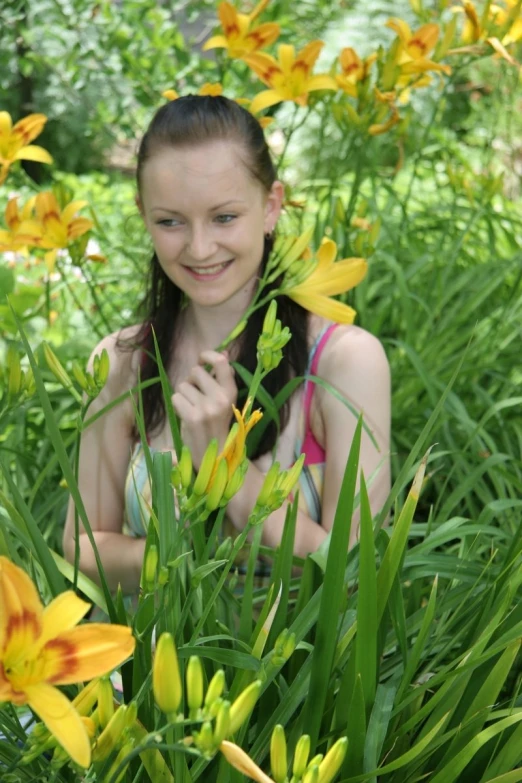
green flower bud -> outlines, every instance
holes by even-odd
[[[107,350],[104,348],[99,356],[98,364],[94,374],[94,379],[99,390],[101,390],[105,385],[109,376],[110,364],[109,356]],[[98,354],[97,356],[94,358],[98,358]]]
[[[303,778],[302,783],[319,783],[319,767],[315,764],[309,766]]]
[[[319,783],[331,783],[341,767],[346,755],[348,747],[348,737],[342,737],[332,746],[319,766]]]
[[[216,437],[209,442],[201,463],[193,488],[193,493],[198,496],[201,496],[205,494],[214,468],[218,451],[218,442]]]
[[[185,490],[189,487],[192,476],[192,457],[189,449],[185,446],[182,447],[181,456],[178,465],[181,481],[181,485]]]
[[[214,558],[216,560],[225,560],[229,557],[232,550],[232,540],[230,536],[222,541],[218,547],[215,553]]]
[[[228,336],[227,344],[238,337],[242,333],[246,327],[248,321],[245,319],[240,321]]]
[[[230,713],[230,734],[234,734],[248,719],[261,692],[262,684],[261,680],[256,680],[247,687],[235,700],[231,706]]]
[[[279,475],[280,475],[280,465],[278,461],[273,462],[267,473],[259,495],[256,501],[256,506],[261,507],[266,506],[272,493]]]
[[[200,709],[203,701],[203,671],[201,662],[199,657],[195,656],[190,656],[186,672],[186,682],[187,702],[192,717]]]
[[[125,742],[118,753],[107,774],[106,780],[111,781],[111,783],[120,783],[125,777],[127,773],[127,768],[125,765],[116,778],[115,775],[116,771],[122,762],[132,751],[136,743],[134,738],[130,737]]]
[[[199,751],[206,756],[213,755],[215,748],[214,734],[211,722],[206,720],[202,725],[200,731],[193,734],[195,744]]]
[[[153,690],[155,702],[163,713],[169,716],[177,713],[182,697],[182,686],[176,649],[173,637],[168,633],[162,633],[158,641],[153,662]]]
[[[249,463],[245,460],[234,472],[230,478],[224,490],[222,500],[220,505],[225,505],[241,488],[244,482],[249,465]]]
[[[264,320],[262,329],[262,333],[267,336],[272,336],[276,322],[277,310],[277,303],[275,299],[272,299],[267,309]]]
[[[294,464],[283,476],[277,488],[283,493],[285,500],[292,491],[298,480],[301,473],[305,458],[305,454],[301,454]]]
[[[74,360],[72,364],[72,373],[74,378],[80,387],[85,393],[89,393],[89,387],[86,374],[82,368],[77,360]]]
[[[300,779],[304,774],[307,768],[310,749],[310,736],[305,734],[300,737],[297,743],[294,755],[293,766],[292,770],[294,777]]]
[[[210,682],[206,694],[204,703],[206,708],[209,708],[213,703],[215,701],[221,697],[225,687],[225,675],[224,670],[220,669],[215,673]]]
[[[211,482],[210,487],[207,488],[208,492],[205,504],[207,511],[213,511],[218,507],[221,500],[228,481],[228,465],[226,459],[221,459],[218,464],[214,477]]]
[[[217,746],[230,734],[230,702],[225,700],[221,702],[216,716],[214,734],[214,744]]]
[[[272,775],[276,783],[285,783],[287,776],[287,747],[284,729],[282,725],[279,724],[274,727],[271,738],[270,751],[270,755]]]
[[[96,762],[101,761],[108,757],[119,745],[122,734],[126,726],[126,715],[128,708],[126,705],[121,705],[114,713],[106,726],[98,738],[92,752],[92,760]]]
[[[10,346],[7,353],[8,382],[7,390],[8,394],[8,402],[11,404],[19,394],[22,387],[22,374],[20,358],[17,350]]]
[[[143,568],[142,587],[146,592],[153,592],[155,588],[156,574],[159,557],[157,546],[151,544],[148,549]]]
[[[107,726],[115,711],[114,704],[114,697],[112,685],[109,677],[103,677],[99,680],[98,687],[98,720],[99,724],[102,729]]]

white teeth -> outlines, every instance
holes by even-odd
[[[203,268],[192,267],[192,271],[199,275],[203,275],[202,276],[214,274],[224,268],[230,262],[225,262],[215,266]]]

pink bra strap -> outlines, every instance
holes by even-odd
[[[304,433],[301,451],[306,455],[305,460],[305,464],[315,464],[324,462],[325,458],[325,454],[324,450],[316,440],[310,426],[310,418],[311,404],[315,386],[315,381],[307,380],[305,386],[304,413]],[[312,353],[308,374],[312,375],[316,375],[321,354],[331,334],[338,324],[334,324],[327,328],[320,338],[318,343]]]

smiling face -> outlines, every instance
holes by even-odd
[[[283,189],[281,183],[275,182],[269,193],[252,175],[244,162],[244,153],[235,142],[222,140],[193,146],[161,147],[146,162],[142,170],[139,206],[152,240],[161,267],[172,282],[185,292],[193,303],[202,306],[215,306],[234,298],[244,298],[246,307],[252,296],[263,253],[264,234],[273,230],[281,208]]]

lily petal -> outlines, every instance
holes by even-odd
[[[286,295],[299,304],[308,311],[338,323],[345,324],[352,324],[355,318],[356,313],[351,307],[331,298],[324,296],[309,294],[300,294],[289,291]]]
[[[12,128],[12,121],[11,117],[9,113],[5,111],[0,111],[0,135],[4,135],[7,136],[11,134]]]
[[[255,114],[271,106],[284,100],[284,99],[280,92],[276,90],[265,90],[254,97],[250,106],[251,113]]]
[[[274,783],[273,779],[264,773],[247,754],[247,753],[234,743],[227,741],[222,741],[219,747],[224,756],[229,763],[247,777],[259,783]]]
[[[207,40],[203,45],[202,50],[205,51],[209,50],[213,48],[229,48],[228,40],[224,36],[220,35],[216,35]]]
[[[75,200],[66,205],[62,212],[61,217],[62,222],[68,224],[72,219],[77,212],[89,203],[85,200]]]
[[[72,591],[66,591],[57,596],[44,610],[42,620],[42,632],[38,641],[42,647],[51,639],[68,630],[75,627],[85,615],[91,606],[90,604],[82,600]]]
[[[91,746],[87,731],[84,724],[72,704],[59,690],[45,683],[25,687],[29,705],[75,762],[85,768],[90,767],[91,757]]]
[[[33,583],[27,574],[4,557],[0,555],[0,650],[12,660],[16,660],[21,652],[34,643],[40,631],[43,611],[43,606]]]
[[[89,680],[110,671],[125,661],[133,653],[135,642],[130,628],[123,626],[109,626],[99,623],[90,623],[65,632],[48,642],[41,653],[45,660],[43,678],[52,684],[66,685]]]
[[[52,156],[42,147],[35,145],[28,145],[30,146],[25,146],[18,150],[13,157],[13,160],[27,160],[51,164],[53,160]]]

